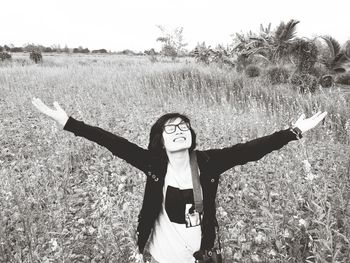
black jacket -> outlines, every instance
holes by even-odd
[[[77,136],[83,137],[105,147],[115,155],[123,159],[146,174],[147,178],[142,208],[139,217],[139,224],[137,230],[139,251],[142,253],[162,206],[164,180],[167,170],[167,162],[161,160],[156,156],[151,156],[149,151],[138,146],[121,137],[108,132],[100,128],[88,125],[71,117],[70,117],[63,129],[72,132]],[[215,200],[219,179],[219,175],[236,165],[241,165],[251,161],[256,161],[274,150],[278,150],[290,141],[297,139],[296,135],[289,128],[245,143],[241,143],[222,149],[213,149],[202,151],[197,151],[197,157],[200,174],[200,181],[203,193],[203,207],[202,236],[201,249],[203,250],[212,248],[215,241],[215,235],[216,213]]]

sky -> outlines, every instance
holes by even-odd
[[[0,45],[11,44],[15,46],[22,46],[28,43],[40,44],[46,46],[58,45],[72,48],[80,46],[91,50],[104,48],[113,51],[120,51],[126,49],[141,51],[152,48],[159,50],[162,44],[155,40],[162,35],[157,25],[161,25],[170,32],[176,28],[183,27],[183,36],[189,50],[193,49],[197,43],[205,41],[207,45],[214,47],[219,44],[227,45],[232,43],[232,35],[237,32],[259,31],[260,24],[267,26],[270,22],[274,30],[281,21],[287,22],[291,19],[295,19],[301,22],[297,26],[297,37],[314,37],[318,35],[330,35],[338,40],[341,44],[350,39],[350,0],[294,0],[290,1],[276,0],[242,0],[238,1],[230,0],[67,0],[0,0]]]

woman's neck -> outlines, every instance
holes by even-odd
[[[167,152],[168,159],[170,164],[174,169],[178,171],[182,171],[186,170],[189,166],[190,162],[189,153],[188,149],[183,151],[173,152]]]

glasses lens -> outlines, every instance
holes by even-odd
[[[184,123],[180,123],[178,126],[181,131],[185,131],[189,130],[189,126],[188,123],[182,122]]]
[[[170,133],[171,133],[175,132],[176,126],[174,125],[167,125],[165,126],[164,127],[164,131],[169,134]]]

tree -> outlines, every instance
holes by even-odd
[[[70,50],[68,46],[66,44],[64,48],[63,47],[63,52],[66,53],[70,53]]]
[[[32,50],[30,53],[30,60],[34,61],[36,64],[42,62],[42,55],[40,50],[38,49],[36,50]]]
[[[162,49],[161,53],[166,56],[170,56],[174,61],[176,57],[185,55],[188,52],[185,50],[185,46],[187,46],[187,43],[184,43],[183,36],[183,27],[176,28],[174,31],[170,32],[160,25],[157,27],[161,30],[162,36],[158,37],[157,40],[163,43]]]
[[[265,28],[260,24],[260,32],[257,34],[250,31],[248,34],[240,34],[236,33],[234,40],[235,47],[233,49],[237,56],[237,60],[244,66],[248,65],[255,59],[262,59],[275,65],[284,60],[290,60],[291,54],[291,48],[295,42],[296,26],[299,22],[299,21],[292,19],[287,23],[281,22],[275,31],[271,31],[271,24]]]
[[[297,71],[300,73],[309,74],[313,72],[314,70],[314,66],[317,61],[318,55],[318,50],[315,41],[304,38],[300,39],[296,39],[290,48],[290,53],[291,53],[297,67]]]
[[[105,49],[99,49],[97,50],[92,50],[91,54],[92,53],[107,53],[107,50]]]
[[[350,45],[348,40],[342,48],[341,46],[337,40],[330,36],[321,36],[320,38],[324,40],[328,48],[328,52],[326,53],[322,53],[320,58],[320,62],[325,66],[330,73],[342,73],[346,71],[345,63],[346,64],[350,62],[350,58],[348,55],[350,52],[349,47]]]

